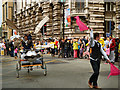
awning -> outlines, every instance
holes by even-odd
[[[34,33],[37,34],[45,23],[49,20],[49,17],[47,16],[42,20],[41,20],[39,24],[36,26],[35,31]]]
[[[18,30],[17,26],[10,20],[8,18],[6,21],[6,25],[7,24],[9,28],[16,30]]]

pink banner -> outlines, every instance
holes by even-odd
[[[76,18],[76,22],[79,27],[80,31],[88,30],[88,28],[81,20],[80,22],[79,16],[74,17]]]
[[[109,75],[107,79],[111,76],[113,76],[120,75],[120,70],[117,68],[111,63],[110,64],[111,70]]]

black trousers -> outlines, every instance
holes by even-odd
[[[92,82],[93,84],[93,86],[97,86],[97,82],[99,74],[100,66],[100,59],[96,61],[92,60],[90,60],[90,62],[94,72],[90,78],[89,80],[91,84]]]
[[[80,50],[78,48],[77,53],[77,57],[80,58]]]

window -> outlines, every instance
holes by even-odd
[[[106,2],[106,11],[113,11],[113,3],[111,2]]]
[[[7,20],[8,14],[8,6],[7,5],[8,5],[6,1],[6,18]]]
[[[75,26],[75,33],[84,33],[84,31],[80,31],[79,27],[77,26]]]
[[[77,13],[84,12],[84,0],[78,0],[80,1],[77,0],[75,4],[75,8]]]
[[[5,21],[5,16],[4,5],[3,6],[3,21]]]

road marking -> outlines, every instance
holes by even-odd
[[[50,61],[45,61],[45,63],[55,62],[57,60],[52,60]]]
[[[15,61],[19,61],[17,60],[11,60],[3,61],[2,59],[1,63],[6,62]]]
[[[3,65],[2,63],[3,66],[7,66],[16,64],[17,62],[15,63],[7,64]],[[52,60],[50,61],[45,61],[45,63],[54,62],[57,60]]]

